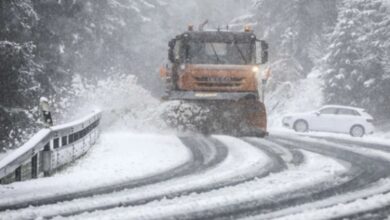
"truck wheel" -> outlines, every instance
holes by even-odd
[[[350,130],[350,135],[353,137],[363,137],[365,134],[365,130],[363,126],[359,125],[357,125],[353,126]]]
[[[308,132],[309,127],[307,122],[304,120],[297,120],[294,124],[294,126],[293,127],[296,132],[302,132],[300,133]]]

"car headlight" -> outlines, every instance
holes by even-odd
[[[293,118],[291,116],[287,116],[283,118],[283,122],[286,122],[291,120]]]
[[[258,66],[254,66],[252,69],[252,70],[254,73],[258,73],[259,69],[259,67]]]

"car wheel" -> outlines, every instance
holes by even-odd
[[[309,129],[308,123],[304,120],[299,120],[295,122],[293,127],[296,132],[307,132]]]
[[[363,137],[365,134],[365,130],[363,126],[359,125],[356,125],[352,127],[350,131],[350,135],[353,137]]]

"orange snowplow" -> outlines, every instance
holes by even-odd
[[[178,105],[196,105],[195,110],[203,109],[201,116],[196,110],[193,114],[186,112],[188,119],[178,122],[173,118],[168,119],[174,127],[191,127],[206,133],[229,134],[240,136],[255,136],[264,137],[267,133],[267,117],[264,104],[259,92],[258,78],[261,67],[268,59],[268,44],[264,41],[258,40],[252,31],[246,28],[244,32],[216,31],[193,31],[192,26],[188,31],[178,36],[169,43],[169,56],[170,64],[160,69],[160,74],[166,85],[166,93],[162,100],[171,101],[179,101]],[[183,110],[179,106],[170,110],[179,112]],[[192,126],[185,126],[189,122]]]

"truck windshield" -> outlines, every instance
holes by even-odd
[[[238,43],[234,42],[230,43],[212,42],[190,42],[188,45],[188,61],[193,64],[231,64],[240,65],[251,64],[254,62],[253,57],[253,47],[251,43]]]

